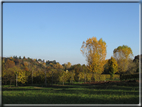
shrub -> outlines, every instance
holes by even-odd
[[[120,80],[135,80],[139,78],[139,73],[135,73],[137,74],[121,74],[120,76]]]
[[[106,81],[106,76],[101,74],[96,74],[94,75],[95,81]]]

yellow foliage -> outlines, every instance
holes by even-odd
[[[91,81],[92,75],[92,73],[87,73],[86,76],[88,81]]]
[[[62,82],[66,82],[67,81],[69,77],[69,73],[66,73],[66,71],[62,71],[61,76],[60,74],[59,81]]]
[[[26,61],[25,60],[23,64],[25,65],[23,66],[28,66],[28,62]]]
[[[18,72],[18,82],[21,82],[23,85],[26,81],[27,83],[27,76],[25,75],[25,71],[21,70],[22,71]]]
[[[71,71],[68,73],[70,81],[74,81],[75,71],[73,71],[75,70]]]
[[[83,72],[79,72],[79,80],[85,79],[84,78],[84,73]]]
[[[81,51],[84,56],[85,54],[85,56],[87,59],[88,66],[87,66],[90,71],[96,73],[100,73],[100,74],[102,73],[104,68],[103,67],[105,63],[106,53],[106,43],[101,39],[98,41],[96,37],[92,37],[92,38],[87,39],[85,43],[84,41],[81,47]]]

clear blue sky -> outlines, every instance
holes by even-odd
[[[107,46],[107,54],[106,59],[109,59],[113,54],[113,50],[119,46],[125,45],[130,46],[132,50],[134,55],[135,56],[139,54],[139,3],[4,3],[3,6],[3,56],[6,57],[15,56],[19,56],[23,57],[23,56],[32,58],[48,60],[55,60],[61,64],[69,62],[73,64],[86,64],[86,58],[81,54],[80,49],[83,41],[85,41],[89,38],[95,37],[99,40],[101,38],[106,42]]]

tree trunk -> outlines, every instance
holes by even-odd
[[[93,79],[95,83],[95,73],[93,71]]]

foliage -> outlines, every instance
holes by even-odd
[[[73,83],[75,74],[75,70],[73,70],[69,72],[68,73],[70,83],[74,84]]]
[[[88,69],[92,72],[96,73],[100,73],[100,74],[102,73],[104,68],[103,67],[105,63],[106,51],[106,44],[102,39],[98,40],[97,39],[96,37],[92,37],[92,38],[87,39],[86,42],[83,42],[81,49],[82,54],[86,57],[88,65]]]
[[[129,58],[130,60],[133,55],[133,53],[131,49],[131,48],[125,45],[122,46],[120,46],[115,49],[114,48],[113,54],[115,59],[117,60],[119,73],[126,72],[128,68],[128,64]]]
[[[63,84],[64,86],[65,81],[66,83],[69,77],[68,72],[62,70],[61,75],[60,73],[59,81],[64,83]]]
[[[139,73],[134,73],[136,74],[121,74],[120,76],[120,80],[135,80],[139,79]]]
[[[117,60],[116,62],[115,58],[111,57],[112,58],[108,60],[109,70],[110,76],[111,74],[111,78],[112,80],[114,75],[117,71],[118,69]]]
[[[93,73],[87,73],[86,77],[87,75],[87,81],[91,82],[92,74]]]
[[[5,64],[5,68],[8,69],[6,68],[11,68],[15,66],[14,60],[13,62],[12,59],[14,58],[11,58],[7,60]]]
[[[105,79],[108,80],[110,79],[110,75],[105,74],[101,74],[101,72],[99,72],[99,68],[97,73],[93,72],[90,72],[89,68],[88,70],[88,65],[82,64],[84,65],[79,64],[71,65],[71,63],[69,62],[62,65],[55,61],[49,61],[38,63],[37,59],[33,60],[35,59],[27,58],[21,59],[15,56],[13,57],[6,57],[8,58],[3,57],[2,60],[2,66],[3,70],[2,77],[2,84],[15,84],[16,80],[16,74],[18,77],[17,81],[18,85],[26,85],[33,84],[31,85],[38,84],[43,84],[47,83],[47,85],[52,83],[53,84],[58,84],[60,81],[63,85],[66,82],[75,83],[80,82],[85,82],[89,81],[89,82],[93,81],[93,79],[94,77],[96,81],[104,81]],[[138,68],[139,62],[137,59],[135,60],[134,61],[129,59],[128,62],[128,68],[126,72],[127,73],[133,73],[138,72]],[[105,73],[107,73],[109,69],[108,68],[108,60],[105,60],[104,62],[104,66],[103,66],[106,71]],[[114,74],[114,78],[119,78],[119,75]],[[95,76],[96,74],[96,78]],[[92,75],[93,74],[95,75]]]
[[[107,59],[106,61],[105,59],[104,70],[103,74],[109,74],[109,69],[108,60],[110,59]]]
[[[130,74],[137,73],[139,69],[139,63],[137,59],[135,61],[131,60],[128,61],[128,70],[127,68],[126,74]]]

